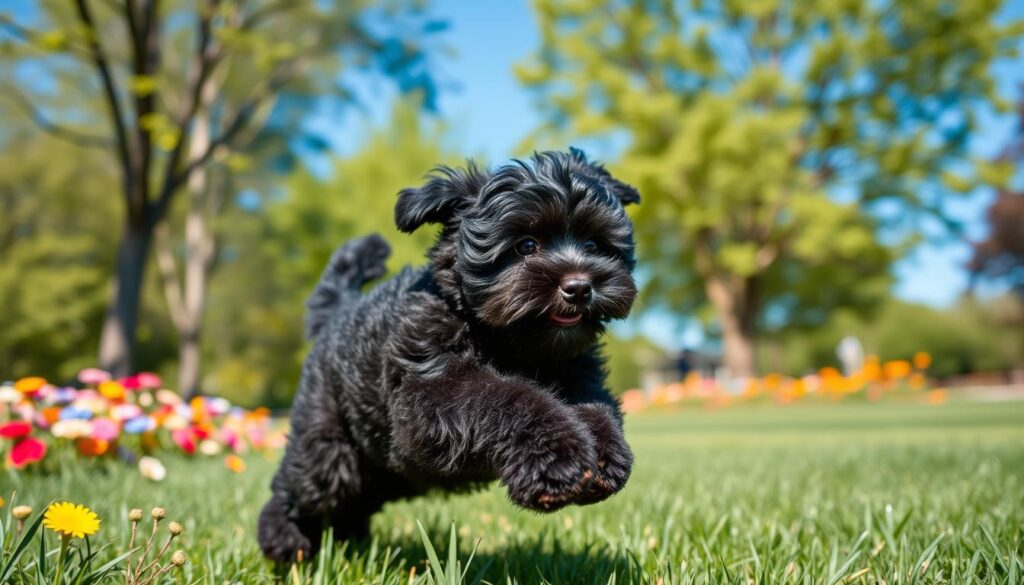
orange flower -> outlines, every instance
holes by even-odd
[[[109,449],[110,443],[106,440],[87,437],[83,437],[76,440],[76,445],[78,453],[84,456],[98,457],[104,455]]]
[[[940,389],[931,390],[927,394],[927,403],[931,405],[940,405],[945,403],[948,401],[949,395],[948,391],[940,388]]]
[[[895,360],[887,362],[883,365],[883,371],[886,378],[891,380],[894,379],[901,379],[911,375],[912,369],[910,362],[903,360]]]
[[[928,368],[932,362],[932,358],[929,353],[925,352],[917,352],[913,357],[913,363],[914,367],[920,370],[924,370]]]
[[[38,391],[46,384],[46,380],[41,377],[25,377],[16,381],[14,386],[16,390],[24,394],[30,394]]]
[[[914,372],[909,378],[909,386],[913,389],[918,390],[923,389],[926,385],[926,379],[924,375],[919,372]]]
[[[630,413],[642,411],[646,406],[646,399],[642,391],[634,389],[624,392],[621,398],[621,407],[624,412]]]
[[[224,461],[227,468],[236,473],[241,473],[245,471],[246,467],[245,461],[237,455],[233,454],[226,456]]]
[[[192,422],[199,423],[206,421],[208,417],[208,413],[206,407],[205,402],[202,397],[196,397],[191,400],[189,404],[192,414]]]
[[[882,372],[879,364],[879,360],[877,356],[868,356],[866,359],[861,371],[863,378],[868,382],[873,382],[879,380]]]
[[[772,392],[780,389],[783,379],[781,375],[776,373],[771,373],[764,376],[762,380],[762,384],[767,391]]]
[[[836,378],[841,376],[840,372],[834,367],[827,366],[819,369],[819,376],[826,379]]]
[[[746,398],[753,398],[757,396],[760,392],[760,386],[755,378],[751,378],[746,381],[745,387],[743,391],[743,396]]]
[[[41,409],[40,413],[48,425],[52,425],[60,420],[61,407],[53,406]]]

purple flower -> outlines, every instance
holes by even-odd
[[[77,395],[77,389],[70,387],[63,387],[54,390],[47,399],[51,404],[60,405],[68,404],[74,401]]]

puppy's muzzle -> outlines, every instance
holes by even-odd
[[[577,275],[574,275],[563,278],[559,286],[559,291],[563,300],[570,304],[579,305],[586,305],[591,301],[593,296],[592,285],[589,279]]]

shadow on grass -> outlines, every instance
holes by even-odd
[[[387,539],[376,538],[353,541],[334,542],[330,532],[325,532],[323,545],[317,557],[299,567],[277,566],[277,577],[285,582],[293,581],[297,575],[302,582],[332,583],[366,578],[381,583],[411,583],[410,574],[420,578],[439,568],[447,574],[459,574],[459,579],[443,578],[444,582],[473,584],[542,583],[606,584],[614,573],[617,583],[635,583],[644,571],[626,555],[612,551],[607,545],[590,544],[568,550],[561,545],[557,536],[548,531],[543,531],[523,542],[507,544],[495,550],[477,551],[475,542],[468,543],[454,535],[455,526],[432,523],[424,527],[440,567],[431,566],[431,553],[420,536],[416,534]],[[448,555],[453,542],[458,552],[456,567],[451,566]]]

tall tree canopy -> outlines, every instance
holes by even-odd
[[[102,331],[99,356],[103,366],[121,374],[131,370],[142,284],[155,230],[164,221],[175,198],[212,161],[227,159],[235,148],[258,139],[265,128],[297,132],[299,119],[318,98],[348,99],[338,73],[345,65],[372,67],[398,79],[403,88],[425,86],[432,97],[432,87],[417,40],[438,25],[424,18],[414,27],[400,18],[416,3],[392,2],[387,9],[370,9],[371,2],[202,0],[126,0],[114,3],[89,0],[42,2],[36,15],[29,8],[0,18],[5,40],[3,91],[44,131],[86,147],[107,149],[119,168],[122,233],[117,253],[114,287]],[[53,83],[78,91],[51,92]]]
[[[573,136],[602,133],[624,137],[626,146],[615,171],[638,185],[645,199],[636,216],[641,255],[646,259],[650,297],[680,311],[694,311],[709,302],[723,337],[726,366],[734,377],[754,374],[756,332],[770,322],[821,322],[833,306],[868,304],[886,289],[886,269],[894,253],[877,242],[878,230],[893,227],[887,235],[912,233],[916,221],[929,215],[943,219],[942,197],[969,190],[979,178],[966,147],[979,108],[995,99],[989,64],[1012,50],[1013,35],[1021,26],[995,24],[1000,1],[900,0],[700,1],[536,0],[542,40],[539,51],[517,71],[523,83],[535,89],[552,129]]]

